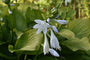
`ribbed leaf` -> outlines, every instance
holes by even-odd
[[[89,41],[87,37],[85,37],[81,39],[76,38],[72,40],[67,40],[63,42],[63,45],[67,46],[69,48],[74,51],[81,50],[87,51],[90,50],[90,45]]]
[[[36,34],[36,30],[35,29],[31,29],[33,30],[30,30],[24,33],[17,41],[15,45],[15,50],[20,51],[24,51],[29,52],[29,51],[34,53],[31,54],[37,54],[33,52],[36,51],[41,50],[39,49],[41,44],[43,40],[43,36],[40,32],[40,34]]]
[[[71,31],[75,33],[76,37],[80,38],[84,37],[88,37],[90,33],[90,20],[75,20],[69,23],[69,27],[68,27]]]
[[[63,37],[68,39],[71,40],[75,38],[75,34],[71,31],[67,29],[64,29],[60,31],[59,34]]]

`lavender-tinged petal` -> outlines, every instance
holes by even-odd
[[[45,36],[44,46],[43,51],[44,55],[48,53],[49,51],[49,44],[47,39],[46,34],[44,34]]]
[[[51,48],[55,48],[55,43],[53,31],[51,29],[51,33],[50,42]]]
[[[58,33],[58,31],[56,27],[57,26],[52,26],[52,27],[54,31],[54,32]]]
[[[65,0],[65,6],[67,6],[67,0]]]
[[[40,20],[35,20],[36,23],[41,24],[43,22]]]
[[[61,51],[61,47],[60,47],[58,39],[55,37],[55,48]]]
[[[49,17],[47,20],[48,24],[50,21]]]
[[[59,54],[53,49],[49,49],[49,51],[51,54],[52,55],[56,57],[59,57]]]
[[[52,30],[51,31],[51,35],[50,44],[52,48],[57,48],[55,49],[61,50],[60,45],[59,47],[59,42],[57,38],[54,34]]]
[[[45,35],[47,31],[47,27],[45,27],[43,31],[43,32]]]
[[[38,24],[36,24],[32,27],[35,28],[39,28],[40,25]]]
[[[39,27],[37,31],[37,35],[38,34],[43,30]]]
[[[54,20],[57,22],[61,24],[66,24],[69,23],[65,20]]]
[[[46,25],[49,29],[50,28],[53,26],[50,26],[47,22]]]

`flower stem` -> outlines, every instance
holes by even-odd
[[[25,60],[27,59],[27,54],[25,54],[24,59]]]

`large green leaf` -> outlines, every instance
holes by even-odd
[[[15,21],[16,25],[16,29],[20,30],[18,31],[23,31],[27,28],[27,24],[24,16],[22,16],[24,15],[19,12],[21,11],[15,10],[14,9],[13,15],[14,13],[14,18],[16,22]]]
[[[39,33],[41,34],[36,34],[36,30],[35,29],[31,29],[33,30],[26,31],[17,41],[15,45],[15,50],[19,51],[23,51],[30,52],[33,54],[36,54],[36,51],[41,50],[40,47],[41,44],[43,40],[43,34]]]
[[[86,19],[82,20],[75,20],[69,23],[69,24],[68,28],[75,33],[76,37],[80,38],[87,37],[90,35],[90,20],[84,20]]]
[[[74,39],[75,38],[75,34],[71,31],[67,29],[63,29],[59,32],[59,36],[60,34],[61,36],[70,40]]]
[[[87,37],[85,37],[81,39],[77,38],[76,38],[72,40],[67,40],[63,42],[63,45],[67,46],[69,48],[74,51],[81,50],[87,51],[90,50],[90,45],[89,41]]]

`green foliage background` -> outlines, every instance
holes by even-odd
[[[0,21],[0,60],[90,60],[90,0],[71,0],[71,1],[66,7],[64,1],[65,0],[0,0],[0,18],[3,18],[3,21]],[[59,33],[56,33],[56,37],[57,36],[60,43],[60,45],[62,49],[62,51],[58,51],[58,53],[61,55],[58,58],[50,55],[51,54],[43,55],[43,44],[44,38],[42,33],[41,33],[37,35],[36,33],[36,29],[31,28],[33,27],[35,23],[34,20],[36,19],[47,20],[45,19],[49,18],[51,19],[50,22],[51,25],[55,25],[59,31]],[[66,20],[68,21],[68,24],[66,25],[62,25],[55,23],[53,23],[52,19]],[[9,14],[8,10],[9,8],[12,12],[12,14]],[[14,5],[14,6],[12,5],[13,3]],[[56,17],[59,16],[58,18]],[[48,32],[50,32],[49,30]]]

